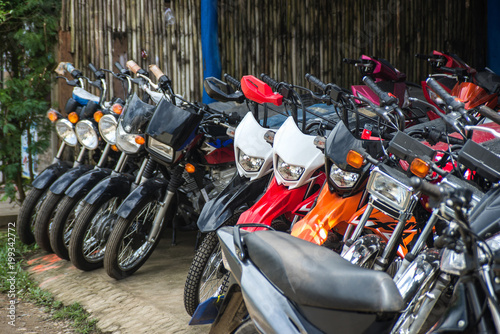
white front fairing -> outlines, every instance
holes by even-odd
[[[239,174],[249,178],[252,180],[262,177],[272,171],[272,146],[264,140],[264,134],[269,130],[262,127],[255,119],[252,113],[248,112],[241,122],[240,122],[235,131],[234,142],[234,150],[235,158],[238,162],[240,150],[249,156],[264,159],[264,162],[259,171],[255,172],[249,172],[244,170],[239,163],[236,164]]]
[[[314,143],[315,136],[303,134],[299,129],[290,115],[275,134],[273,146],[273,162],[277,183],[285,185],[290,189],[297,188],[305,184],[310,181],[312,176],[317,169],[324,165],[324,154],[318,149]],[[287,181],[280,175],[277,169],[278,157],[288,164],[302,167],[305,169],[300,178],[296,181]]]

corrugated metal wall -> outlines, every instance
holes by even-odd
[[[364,0],[346,1],[318,0],[219,0],[219,34],[223,71],[237,77],[248,74],[268,73],[277,79],[297,84],[305,84],[304,75],[309,72],[326,81],[335,82],[344,86],[359,82],[359,74],[352,66],[341,63],[343,57],[356,58],[363,54],[386,58],[415,82],[425,78],[430,69],[425,62],[414,58],[414,53],[427,53],[435,49],[455,52],[471,65],[477,67],[485,66],[486,57],[486,0]],[[200,0],[64,0],[61,18],[61,41],[59,55],[61,61],[73,61],[78,68],[84,68],[90,61],[98,67],[111,68],[114,61],[136,60],[142,67],[155,62],[172,78],[176,91],[188,98],[202,100],[202,62],[200,34]],[[166,25],[164,13],[169,6],[172,10],[176,20],[174,25]],[[147,59],[141,58],[141,49],[147,53]]]

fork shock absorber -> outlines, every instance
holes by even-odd
[[[178,164],[172,173],[171,178],[169,182],[165,196],[164,201],[159,203],[160,207],[156,214],[151,231],[148,238],[148,242],[154,243],[161,229],[166,213],[173,198],[178,188],[183,184],[184,180],[182,176],[184,169],[184,165]]]

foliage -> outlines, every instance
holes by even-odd
[[[57,0],[14,0],[8,1],[0,0],[0,53],[2,57],[0,63],[3,80],[0,86],[0,150],[0,170],[4,176],[6,196],[15,200],[17,190],[17,197],[20,201],[24,200],[24,188],[27,182],[22,180],[21,147],[21,137],[24,131],[28,134],[28,150],[31,167],[33,154],[41,152],[48,147],[50,130],[50,125],[44,114],[49,108],[51,71],[55,65],[54,52],[53,48],[57,40],[57,33],[61,2]],[[38,132],[38,141],[33,140],[31,131],[35,126]],[[33,178],[33,172],[30,168],[30,177]]]

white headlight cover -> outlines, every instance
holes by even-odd
[[[170,162],[174,161],[173,160],[174,154],[175,153],[173,148],[151,137],[149,137],[148,146],[148,148],[165,158]]]
[[[277,171],[285,181],[295,181],[299,179],[302,175],[303,174],[305,169],[302,167],[288,164],[281,159],[281,157],[278,157]]]
[[[340,188],[349,188],[353,187],[356,183],[359,177],[359,173],[348,172],[341,169],[339,167],[332,163],[332,164],[330,172],[330,179]]]
[[[97,148],[98,144],[98,136],[94,127],[91,121],[87,120],[82,120],[77,123],[75,129],[78,140],[83,146],[89,150],[93,150]]]
[[[239,154],[238,161],[241,166],[245,171],[250,172],[256,172],[260,170],[264,162],[264,159],[255,157],[252,157],[248,155],[241,150],[239,150]]]
[[[116,145],[116,131],[118,122],[117,121],[115,117],[111,115],[104,115],[99,121],[98,127],[101,134],[105,141],[112,145]]]
[[[379,200],[390,206],[399,210],[405,210],[410,201],[412,194],[412,188],[408,187],[394,179],[388,175],[377,170],[373,170],[367,185],[368,192]]]
[[[116,133],[116,144],[119,150],[129,154],[133,154],[138,152],[141,146],[141,145],[137,144],[135,140],[136,135],[127,133],[123,128],[121,122],[118,125]]]
[[[71,146],[75,146],[77,143],[77,138],[75,133],[73,129],[73,124],[68,120],[63,118],[58,120],[57,121],[55,125],[58,136],[68,145]]]

